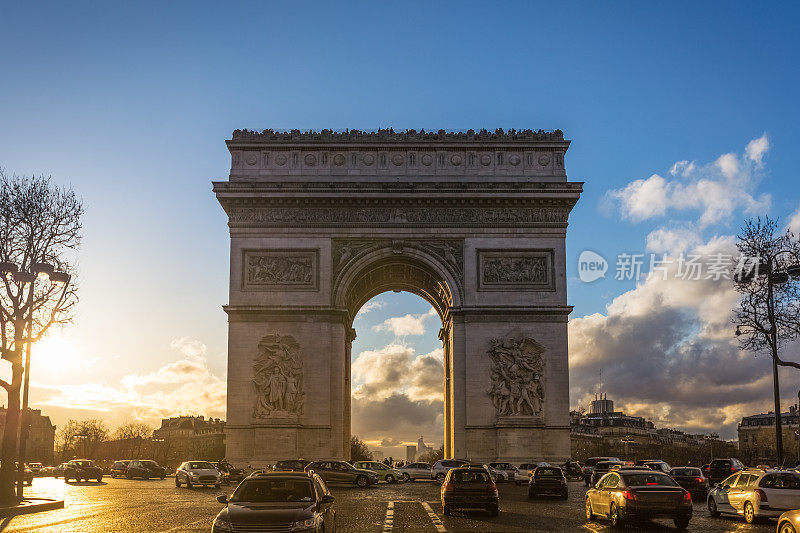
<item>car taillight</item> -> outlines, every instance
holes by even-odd
[[[733,473],[734,472],[736,471],[735,467],[732,466],[730,469]]]
[[[699,478],[695,478],[695,480],[699,483],[703,483],[704,481],[704,479],[697,477]]]
[[[683,498],[684,501],[691,501],[691,496],[690,492],[685,492]]]
[[[623,495],[624,499],[634,501],[638,499],[638,498],[635,493],[633,493],[627,490],[626,490],[622,492],[622,497]]]
[[[767,502],[768,500],[766,493],[761,489],[756,489],[755,492],[759,498],[761,502]]]

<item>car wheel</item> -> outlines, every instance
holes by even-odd
[[[781,523],[778,526],[778,533],[796,533],[795,529],[790,522],[786,521]]]
[[[96,478],[96,481],[99,483],[103,482],[102,481],[102,476],[98,476],[100,477]]]
[[[749,502],[744,503],[743,513],[744,519],[746,523],[751,524],[755,519],[754,506]]]
[[[720,513],[718,509],[715,501],[713,497],[708,499],[708,503],[707,504],[709,513],[712,518],[720,517]]]
[[[443,514],[447,516],[448,515],[450,515],[450,509],[447,505],[443,505]]]
[[[587,520],[592,520],[594,519],[594,515],[590,501],[590,500],[587,496],[586,500],[585,509],[585,516]]]
[[[387,476],[386,474],[385,481],[388,483],[395,483],[396,481],[395,477],[393,475],[389,474]]]
[[[690,519],[689,517],[682,517],[678,518],[674,518],[674,524],[677,529],[682,530],[686,529],[689,525]]]
[[[181,484],[177,476],[175,478],[175,486],[179,488],[181,487]]]
[[[186,483],[186,487],[190,489],[193,487],[191,480],[187,478]]]
[[[612,527],[620,527],[624,524],[618,508],[615,504],[612,504],[609,514],[610,519]]]
[[[411,478],[409,474],[407,473],[402,473],[402,479],[404,482],[408,482],[411,481]]]
[[[445,475],[444,473],[437,473],[435,477],[436,481],[440,482],[440,483],[444,481]]]
[[[367,486],[369,482],[366,476],[360,475],[356,477],[355,483],[358,487],[362,487],[362,488]]]

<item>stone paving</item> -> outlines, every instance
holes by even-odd
[[[525,488],[508,483],[499,485],[501,497],[500,515],[495,518],[481,512],[457,513],[443,517],[439,500],[439,486],[436,482],[417,481],[390,485],[384,483],[365,489],[348,486],[330,486],[336,499],[337,529],[340,533],[420,532],[426,533],[463,532],[564,532],[587,531],[595,533],[613,530],[608,522],[599,520],[587,522],[583,514],[584,484],[576,482],[570,483],[570,497],[568,501],[553,499],[527,500]],[[210,532],[212,521],[222,506],[214,499],[221,492],[211,488],[177,489],[173,479],[144,481],[106,478],[103,483],[65,483],[61,479],[37,478],[27,495],[65,499],[65,509],[7,519],[0,524],[0,532],[62,532],[66,533],[117,532]],[[735,517],[711,519],[702,503],[698,502],[688,531],[712,532],[775,532],[775,520],[750,525]],[[631,531],[676,531],[671,522],[659,520]]]

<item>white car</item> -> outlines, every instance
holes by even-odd
[[[716,517],[723,513],[742,515],[747,523],[751,523],[759,517],[777,518],[787,510],[800,508],[800,473],[794,470],[758,469],[745,469],[730,476],[719,483],[709,492],[707,504],[710,515]]]
[[[431,464],[420,462],[415,463],[410,463],[398,469],[404,481],[412,481],[416,479],[430,479],[431,475]]]
[[[518,471],[518,468],[511,464],[506,462],[494,462],[489,464],[492,468],[505,474],[503,481],[516,480],[516,476]]]
[[[212,463],[205,461],[188,461],[181,464],[176,471],[175,478],[175,483],[176,487],[181,487],[184,483],[189,489],[195,485],[215,486],[215,488],[220,488],[220,485],[222,476]]]

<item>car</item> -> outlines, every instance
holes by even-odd
[[[305,468],[312,461],[301,459],[297,459],[295,460],[283,460],[276,462],[272,469],[277,472],[279,471],[286,472],[304,472]]]
[[[800,473],[794,470],[785,470],[771,469],[765,470],[748,468],[733,474],[715,486],[709,492],[707,501],[709,513],[714,518],[724,513],[741,515],[748,524],[760,517],[773,518],[779,517],[784,511],[800,508]]]
[[[560,496],[563,499],[568,499],[568,489],[567,480],[563,470],[558,467],[546,466],[544,467],[537,467],[530,476],[528,488],[528,498],[530,499],[543,494],[551,494]]]
[[[481,467],[487,470],[490,474],[493,480],[497,483],[504,482],[509,480],[508,473],[505,471],[497,469],[488,464],[478,463],[472,463],[463,466],[476,466]]]
[[[591,486],[595,485],[599,480],[602,477],[607,473],[614,467],[617,467],[617,469],[625,467],[630,467],[624,461],[616,460],[617,461],[610,460],[606,461],[601,461],[596,464],[593,472],[591,478]]]
[[[592,474],[597,463],[603,461],[620,461],[620,459],[616,457],[591,457],[587,459],[584,465],[583,470],[583,476],[586,486],[589,486],[591,483]]]
[[[378,461],[359,461],[352,464],[357,469],[369,470],[376,473],[379,479],[382,479],[388,483],[394,483],[402,478],[402,473],[398,470]]]
[[[102,482],[103,472],[101,468],[95,465],[94,461],[86,459],[75,459],[67,462],[64,468],[63,475],[65,482],[67,482],[73,478],[76,482],[83,480],[88,481],[92,479],[96,480],[98,483]]]
[[[638,459],[634,461],[634,466],[639,467],[645,466],[647,464],[645,463],[661,461],[657,459]]]
[[[305,468],[306,472],[313,471],[319,475],[325,483],[353,483],[360,487],[366,487],[370,485],[378,483],[378,476],[374,471],[356,468],[348,462],[339,460],[329,460],[325,461],[314,461],[308,464]]]
[[[33,463],[28,463],[26,464],[26,468],[30,469],[33,475],[35,476],[39,476],[44,468],[43,464],[39,462],[31,462]]]
[[[467,466],[450,468],[445,475],[441,489],[442,510],[444,515],[449,515],[452,509],[483,509],[487,511],[493,516],[497,516],[499,512],[499,494],[495,483],[486,469],[478,466]]]
[[[728,458],[724,459],[714,459],[709,465],[707,477],[711,486],[713,486],[718,483],[727,478],[731,475],[744,469],[744,465],[737,458]]]
[[[670,474],[671,469],[670,465],[663,461],[658,460],[656,461],[646,461],[643,466],[653,470],[659,471],[666,474]]]
[[[413,463],[409,463],[398,469],[401,475],[401,478],[405,481],[412,481],[416,479],[430,479],[431,475],[431,465],[423,462],[417,462]]]
[[[778,517],[777,528],[777,533],[797,533],[800,529],[800,509],[785,512]]]
[[[312,472],[272,471],[249,476],[241,482],[230,496],[220,495],[216,500],[225,505],[213,521],[212,533],[227,533],[231,531],[284,531],[318,533],[336,531],[336,520],[335,499],[320,476]]]
[[[184,483],[187,488],[191,488],[195,485],[209,486],[213,484],[216,488],[220,488],[221,480],[221,476],[212,463],[205,461],[186,461],[179,466],[175,474],[175,483],[176,487],[181,487]]]
[[[54,478],[62,477],[64,476],[64,472],[67,465],[67,463],[65,462],[53,468],[53,474]]]
[[[671,518],[678,529],[685,529],[691,520],[693,510],[690,492],[680,487],[669,475],[648,469],[637,469],[628,468],[606,474],[592,487],[586,493],[585,508],[586,520],[592,520],[596,517],[606,517],[611,520],[612,526],[619,527],[627,523],[643,519],[662,518]]]
[[[130,460],[116,460],[112,465],[110,470],[110,474],[112,478],[125,477],[127,470],[128,463],[130,463]]]
[[[443,482],[448,471],[453,468],[463,466],[469,464],[469,461],[457,459],[440,459],[431,467],[430,474],[430,478],[438,481]]]
[[[699,467],[676,467],[672,468],[669,474],[680,486],[689,491],[694,499],[706,501],[709,489],[708,481]]]
[[[505,462],[493,462],[488,465],[497,470],[502,471],[506,473],[505,479],[502,481],[508,481],[515,480],[518,469],[517,467],[509,463]]]
[[[139,478],[143,479],[158,478],[163,480],[166,476],[166,470],[155,461],[151,460],[132,460],[128,463],[125,475],[127,479]]]
[[[41,477],[49,477],[54,476],[57,467],[53,466],[46,466],[42,468],[42,469],[39,473],[40,478]]]
[[[529,482],[529,478],[532,473],[537,467],[544,466],[552,466],[547,462],[540,462],[536,463],[522,463],[517,469],[514,476],[514,480],[518,486],[523,484],[523,483],[527,484]]]

